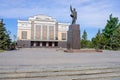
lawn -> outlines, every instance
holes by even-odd
[[[0,50],[0,54],[2,52],[4,52],[4,50]]]

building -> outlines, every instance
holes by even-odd
[[[37,16],[30,17],[27,21],[19,20],[18,21],[18,25],[17,40],[17,45],[21,47],[66,47],[67,45],[67,34],[69,23],[60,23],[56,21],[57,20],[53,18],[45,15],[35,15]]]

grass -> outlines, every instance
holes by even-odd
[[[0,49],[0,53],[4,52],[5,51]]]

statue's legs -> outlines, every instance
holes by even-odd
[[[72,23],[73,24],[75,24],[75,20],[73,18]]]

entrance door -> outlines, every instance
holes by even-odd
[[[42,46],[45,47],[46,47],[46,42],[42,42]]]

